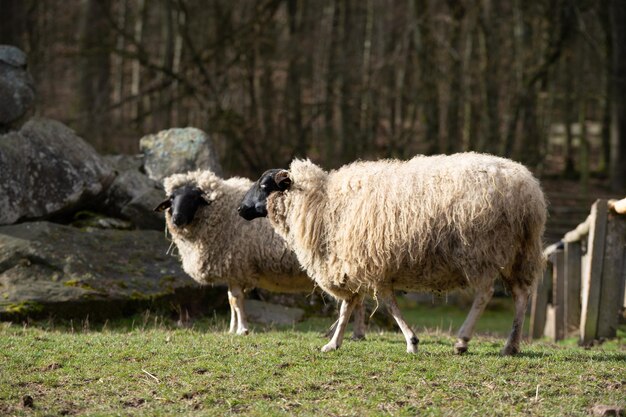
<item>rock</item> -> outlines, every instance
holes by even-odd
[[[7,45],[0,45],[0,132],[19,127],[18,122],[27,112],[32,105],[35,99],[35,91],[33,81],[31,76],[26,69],[26,56],[21,50],[16,47]]]
[[[154,212],[154,208],[165,199],[165,195],[162,184],[150,178],[142,172],[143,168],[143,155],[110,155],[103,157],[118,174],[107,191],[104,203],[109,213],[129,220],[138,228],[145,229],[164,230],[165,225],[163,213]]]
[[[144,229],[164,230],[165,225],[163,213],[154,212],[154,208],[165,199],[165,193],[160,184],[138,171],[132,170],[128,170],[123,172],[117,176],[107,192],[105,204],[113,213],[129,220],[139,228]]]
[[[62,123],[44,119],[30,119],[19,132],[10,132],[0,136],[0,221],[0,225],[9,224],[28,219],[46,218],[76,210],[93,202],[93,198],[97,196],[110,184],[114,176],[112,169],[96,152],[93,148]]]
[[[244,306],[247,316],[250,321],[263,324],[286,325],[291,325],[302,320],[305,312],[301,308],[288,307],[280,305],[268,303],[263,301],[246,299],[244,302]]]
[[[16,68],[26,68],[27,62],[27,56],[22,50],[15,46],[11,45],[0,45],[0,62],[8,64]]]
[[[118,218],[106,216],[96,212],[88,211],[79,211],[74,216],[70,224],[71,226],[79,228],[88,228],[109,229],[130,230],[134,229],[134,225],[129,221],[123,220]]]
[[[143,169],[143,154],[138,154],[134,155],[106,155],[102,158],[118,173],[131,170],[141,172]]]
[[[599,405],[595,405],[592,410],[592,415],[600,417],[611,416],[615,416],[622,417],[626,415],[624,408],[625,407],[615,406]]]
[[[120,230],[83,229],[47,222],[34,222],[0,227],[0,316],[1,320],[29,317],[44,317],[51,314],[61,317],[73,317],[106,318],[156,306],[187,305],[202,305],[216,308],[224,306],[226,301],[226,292],[223,288],[200,286],[184,273],[178,259],[166,254],[169,244],[162,232],[143,230],[124,231]]]
[[[140,148],[144,156],[144,167],[146,172],[151,179],[161,182],[166,176],[198,169],[209,169],[221,177],[222,171],[213,142],[207,134],[197,128],[174,128],[140,138]]]
[[[137,228],[144,229],[165,230],[165,220],[163,214],[154,212],[154,208],[165,199],[165,193],[160,182],[155,181],[142,172],[143,168],[143,155],[109,155],[104,157],[118,174],[107,191],[104,203],[107,208],[106,211],[112,214],[130,220]]]

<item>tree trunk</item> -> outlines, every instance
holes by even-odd
[[[300,60],[301,54],[297,53],[299,46],[299,38],[300,20],[297,0],[288,0],[289,40],[290,44],[288,70],[285,95],[287,123],[287,132],[291,140],[295,140],[294,156],[305,157],[308,149],[308,144],[306,139],[307,135],[303,125],[302,108],[301,65]]]
[[[178,10],[175,11],[176,21],[176,31],[174,37],[174,53],[172,67],[173,74],[179,74],[181,70],[181,63],[183,51],[183,40],[181,30],[186,24],[185,15]],[[171,88],[171,95],[176,98],[175,105],[172,110],[172,117],[171,122],[172,126],[179,126],[184,125],[180,117],[181,113],[186,114],[186,112],[183,107],[184,105],[184,101],[179,95],[179,90],[180,86],[178,80],[174,79],[172,83]]]
[[[405,92],[407,85],[411,85],[411,63],[413,50],[411,41],[412,31],[416,24],[412,14],[405,18],[405,24],[403,29],[399,30],[396,34],[397,38],[401,44],[398,63],[390,72],[390,89],[393,85],[393,94],[390,101],[389,106],[391,110],[390,121],[390,133],[389,144],[385,157],[401,157],[405,154],[407,150],[403,142],[406,135],[407,128],[405,126],[406,121],[410,118]]]
[[[415,34],[415,44],[420,65],[420,75],[419,88],[422,93],[419,94],[425,128],[426,154],[432,154],[440,152],[439,119],[439,98],[437,82],[437,64],[435,58],[435,53],[438,49],[434,41],[434,37],[430,25],[432,19],[429,12],[427,0],[415,0],[414,5],[417,22]]]
[[[338,94],[339,96],[337,77],[338,79],[338,50],[341,36],[340,29],[341,22],[340,9],[342,7],[340,0],[334,0],[329,6],[329,12],[330,25],[328,37],[327,65],[325,69],[325,99],[323,117],[325,151],[326,161],[329,166],[335,166],[337,159],[337,151],[336,144],[338,135],[335,125],[335,110]]]
[[[162,37],[161,65],[166,71],[173,72],[175,43],[174,30],[174,20],[176,13],[172,0],[163,0],[161,10],[161,39]],[[155,112],[156,117],[153,118],[153,125],[152,130],[157,131],[171,126],[172,103],[172,90],[166,87],[165,81],[167,76],[160,74],[158,80],[163,86],[158,93],[158,108]]]
[[[26,51],[25,33],[26,31],[26,15],[24,1],[22,0],[0,0],[0,15],[1,19],[0,30],[0,44],[12,45]]]
[[[464,73],[463,94],[465,101],[463,111],[463,136],[464,150],[471,151],[477,150],[477,138],[480,127],[478,111],[479,104],[478,103],[480,95],[477,91],[478,89],[476,79],[477,70],[476,69],[480,60],[475,46],[478,42],[478,29],[474,17],[471,27],[467,30],[464,61]]]
[[[123,55],[118,53],[113,58],[114,83],[113,88],[113,103],[120,103],[124,98],[124,89],[126,80],[125,73],[125,59]],[[126,29],[128,6],[128,0],[120,0],[116,25],[123,31],[127,30]],[[118,126],[126,122],[124,118],[126,106],[121,104],[114,112],[115,121]],[[118,51],[125,51],[126,40],[123,34],[118,34],[116,38],[116,45],[115,49]]]
[[[94,145],[101,150],[105,149],[104,141],[108,134],[110,127],[110,113],[108,109],[110,105],[111,86],[110,79],[110,62],[111,38],[110,27],[106,18],[110,13],[110,0],[88,0],[83,3],[80,43],[80,87],[79,92],[80,108],[85,111],[78,130],[86,139],[94,141]]]
[[[462,70],[463,48],[466,40],[461,37],[462,21],[465,14],[465,8],[462,2],[454,0],[448,0],[448,5],[451,11],[452,17],[452,31],[450,44],[453,49],[453,54],[451,59],[450,78],[450,88],[447,119],[447,145],[445,151],[449,154],[457,152],[461,150],[463,146],[461,127],[462,125],[460,111],[464,105],[464,100],[462,84],[463,74]]]
[[[578,120],[580,132],[579,142],[580,162],[579,164],[580,168],[580,180],[582,192],[586,196],[589,189],[589,181],[591,168],[590,165],[590,145],[587,133],[586,125],[587,109],[586,101],[583,95],[579,100],[579,105]]]
[[[599,9],[599,19],[604,32],[604,69],[603,73],[604,91],[602,110],[602,118],[601,141],[602,150],[601,171],[608,176],[610,176],[611,162],[611,124],[613,80],[612,73],[613,69],[612,64],[613,51],[611,22],[609,14],[609,0],[602,0]]]
[[[571,50],[565,57],[564,62],[565,90],[564,94],[563,113],[565,132],[564,155],[564,166],[563,177],[567,179],[573,179],[576,175],[576,170],[574,160],[573,135],[572,126],[575,121],[576,111],[574,107],[575,102],[574,75],[574,67],[572,57],[573,52]]]
[[[499,109],[499,71],[498,67],[499,53],[499,21],[502,17],[498,11],[497,6],[500,0],[482,0],[481,7],[480,25],[483,38],[483,48],[485,64],[483,75],[483,82],[485,102],[486,130],[484,136],[484,140],[481,151],[493,154],[499,154],[500,148]]]
[[[373,136],[373,132],[371,127],[372,119],[371,115],[372,99],[372,87],[370,84],[371,72],[372,38],[373,23],[374,17],[373,6],[373,0],[367,0],[366,4],[365,29],[363,45],[362,73],[361,88],[360,112],[359,119],[359,130],[362,136],[361,152],[366,151],[370,148]]]
[[[142,105],[142,98],[140,97],[141,79],[141,63],[139,59],[135,59],[132,64],[131,85],[131,94],[134,98],[131,114],[131,118],[139,123],[140,116],[143,110]],[[137,5],[138,10],[134,30],[134,41],[138,46],[143,44],[144,26],[147,8],[145,6],[145,0],[138,0]]]
[[[610,0],[609,13],[611,17],[613,56],[612,62],[613,74],[613,104],[611,136],[612,149],[611,154],[611,188],[622,195],[626,194],[626,3],[622,0]]]
[[[341,9],[342,13],[341,19],[342,23],[340,27],[342,49],[338,51],[340,58],[340,73],[338,81],[339,85],[340,115],[340,132],[341,154],[341,162],[350,161],[356,159],[359,134],[355,120],[354,110],[355,106],[355,100],[353,96],[353,91],[357,82],[354,76],[355,68],[351,64],[349,54],[353,53],[351,46],[353,39],[352,33],[350,30],[356,23],[356,19],[353,15],[354,7],[350,1],[345,1]]]

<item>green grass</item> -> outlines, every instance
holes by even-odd
[[[473,339],[468,355],[452,355],[453,338],[447,330],[454,329],[463,321],[464,312],[451,306],[415,308],[408,303],[407,318],[419,332],[421,349],[417,355],[407,355],[402,335],[394,332],[370,330],[365,342],[346,341],[339,351],[323,354],[318,349],[326,342],[319,333],[330,325],[331,319],[311,319],[287,329],[254,327],[251,336],[239,337],[226,334],[226,317],[198,320],[191,329],[179,329],[171,321],[148,315],[96,325],[42,321],[25,326],[5,323],[0,325],[0,415],[254,415],[489,415],[588,415],[595,404],[626,406],[626,345],[618,339],[587,350],[568,343],[554,344],[543,341],[522,345],[523,353],[516,357],[502,357],[498,354],[511,321],[511,315],[507,308],[487,311],[478,328],[491,332]],[[34,399],[34,408],[25,407],[20,403],[26,394]]]

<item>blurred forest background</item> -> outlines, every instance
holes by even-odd
[[[37,114],[66,122],[102,153],[135,153],[142,135],[175,126],[196,126],[214,135],[227,173],[255,177],[267,167],[285,166],[293,156],[308,156],[330,169],[352,160],[474,150],[507,156],[528,164],[540,176],[579,179],[585,186],[591,177],[605,178],[615,191],[626,192],[626,89],[626,3],[622,0],[314,0],[81,0],[1,0],[0,43],[17,45],[28,53],[30,69],[38,89]]]

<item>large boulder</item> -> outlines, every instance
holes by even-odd
[[[123,231],[119,230],[81,229],[48,222],[34,222],[0,227],[0,320],[31,316],[39,317],[51,314],[62,317],[78,317],[103,318],[131,312],[156,305],[169,306],[176,303],[185,305],[202,304],[206,307],[222,307],[225,303],[225,292],[222,288],[201,287],[183,272],[178,259],[167,254],[169,243],[161,232],[145,230]]]
[[[252,322],[270,325],[292,325],[300,321],[304,318],[305,312],[304,310],[296,307],[290,307],[282,305],[274,304],[259,300],[245,299],[244,305],[248,320]]]
[[[35,91],[33,81],[27,70],[26,54],[16,47],[7,45],[0,45],[0,132],[15,128],[20,119],[24,116],[32,105],[35,99]]]
[[[28,219],[46,218],[72,211],[93,203],[93,198],[102,193],[115,177],[110,165],[97,154],[93,148],[62,123],[44,119],[30,119],[19,132],[13,131],[0,136],[0,221],[0,225],[9,224]]]
[[[161,184],[141,172],[142,166],[141,159],[134,156],[117,155],[104,157],[113,166],[117,174],[116,178],[106,192],[105,205],[110,213],[130,220],[137,228],[163,230],[165,226],[163,214],[154,212],[154,208],[165,199],[165,193]]]
[[[141,154],[132,155],[118,154],[112,155],[106,155],[102,158],[118,173],[131,170],[134,171],[143,171],[143,155]]]
[[[140,138],[140,148],[144,156],[144,168],[149,177],[159,182],[170,175],[198,169],[210,169],[219,176],[223,175],[215,147],[210,137],[199,129],[189,127],[187,128],[174,128]]]

